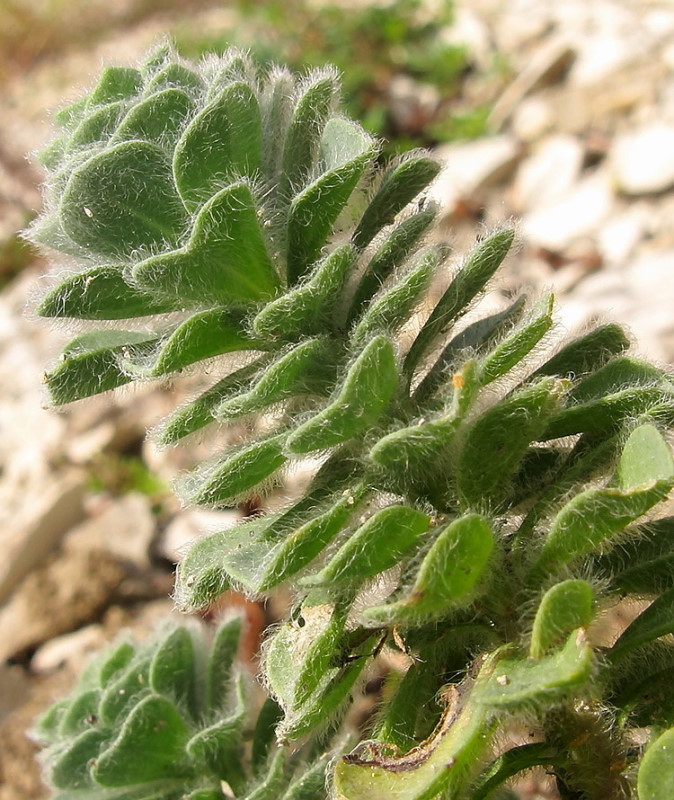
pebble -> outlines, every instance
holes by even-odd
[[[610,158],[611,170],[618,189],[628,195],[640,195],[658,193],[674,186],[674,125],[662,123],[655,123],[622,135],[615,140],[611,149]]]
[[[542,209],[533,211],[524,217],[522,225],[522,232],[529,242],[555,253],[561,253],[577,239],[596,233],[602,222],[610,215],[614,202],[614,198],[610,180],[605,171],[600,170],[583,178],[576,184],[558,201]]]
[[[578,181],[583,163],[584,149],[577,137],[562,134],[551,136],[542,141],[530,156],[520,164],[512,189],[511,200],[515,211],[519,213],[537,208],[543,208],[560,200]]]

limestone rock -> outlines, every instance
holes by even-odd
[[[614,143],[610,155],[612,173],[619,189],[627,195],[641,195],[661,192],[674,185],[674,124],[654,123],[618,137]]]

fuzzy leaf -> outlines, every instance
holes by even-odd
[[[475,700],[482,705],[492,708],[515,710],[562,697],[580,688],[589,679],[592,668],[592,651],[583,628],[579,628],[571,633],[562,648],[555,653],[539,660],[511,658],[506,657],[497,662],[492,676]]]
[[[273,759],[262,782],[249,793],[245,795],[244,800],[277,800],[288,784],[290,776],[289,776],[285,753],[279,751]]]
[[[249,385],[250,381],[264,366],[267,360],[266,356],[246,366],[229,374],[191,402],[175,411],[159,428],[155,434],[158,444],[165,446],[174,444],[182,438],[199,430],[214,421],[213,411],[227,398],[238,395],[243,389]]]
[[[67,142],[66,152],[71,153],[108,140],[112,135],[121,119],[128,108],[128,104],[122,100],[96,109],[85,116],[73,131]]]
[[[378,291],[386,279],[402,265],[435,219],[436,215],[434,210],[419,211],[394,227],[369,261],[355,291],[347,317],[347,323],[351,325],[360,315],[364,307]]]
[[[355,346],[362,345],[372,336],[378,333],[395,334],[408,320],[412,312],[426,293],[438,265],[443,257],[442,249],[434,249],[426,254],[403,276],[390,288],[372,301],[353,331],[351,338]]]
[[[369,429],[376,422],[392,400],[397,384],[397,366],[392,343],[384,336],[379,336],[371,340],[354,362],[350,366],[337,396],[325,409],[295,429],[289,436],[286,442],[287,451],[296,455],[329,448],[343,443]]]
[[[60,735],[65,735],[77,733],[91,726],[91,720],[96,718],[101,697],[101,690],[97,688],[82,692],[72,700],[61,716],[58,731]]]
[[[209,656],[207,670],[207,707],[216,711],[224,707],[228,700],[233,677],[232,672],[242,629],[242,620],[238,616],[221,623],[214,636]]]
[[[672,386],[666,381],[662,371],[650,365],[632,358],[622,357],[611,360],[603,367],[580,382],[569,394],[567,406],[553,418],[544,434],[545,440],[585,432],[604,433],[616,428],[623,420],[635,417],[666,399],[672,400]]]
[[[570,579],[553,586],[547,590],[540,603],[536,615],[531,636],[530,656],[535,659],[542,659],[559,638],[568,635],[573,629],[590,626],[593,616],[593,589],[586,581]]]
[[[361,250],[368,245],[380,230],[393,222],[398,213],[434,179],[440,170],[439,163],[422,153],[411,153],[397,165],[387,171],[375,195],[369,204],[352,238],[353,244]]]
[[[503,230],[492,235],[478,244],[454,278],[413,343],[405,359],[404,369],[410,375],[433,344],[438,336],[445,332],[454,321],[468,309],[470,303],[484,287],[499,267],[507,254],[513,242],[514,234],[513,230]]]
[[[179,63],[169,63],[163,68],[156,72],[152,78],[148,81],[146,88],[146,94],[158,93],[166,89],[176,89],[183,90],[189,95],[198,95],[204,90],[204,85],[200,77],[192,70]]]
[[[264,306],[255,318],[252,325],[254,332],[260,337],[270,339],[294,339],[331,330],[333,326],[332,314],[335,299],[340,293],[348,275],[354,264],[355,253],[351,245],[341,245],[319,262],[313,271],[303,283]]]
[[[522,362],[551,328],[553,323],[552,315],[553,305],[553,297],[551,296],[547,299],[545,311],[525,326],[515,331],[504,339],[483,361],[479,369],[479,380],[481,384],[485,385],[501,377]]]
[[[139,287],[190,303],[227,304],[255,301],[272,296],[280,283],[267,252],[258,217],[256,205],[248,183],[238,182],[227,187],[210,199],[200,210],[188,243],[184,247],[164,255],[154,256],[133,267],[133,277]]]
[[[243,752],[243,734],[246,712],[242,685],[239,686],[239,705],[234,714],[201,729],[187,741],[186,750],[189,755],[205,764],[210,772],[214,773],[219,778],[228,782],[232,788],[245,784],[245,774],[242,768]]]
[[[323,800],[326,794],[326,772],[328,764],[327,759],[322,759],[302,774],[291,784],[281,800]]]
[[[625,490],[647,484],[653,481],[666,480],[674,477],[674,461],[669,447],[657,429],[653,425],[645,424],[635,429],[627,440],[622,452],[615,477],[620,487]]]
[[[101,686],[107,685],[113,677],[129,664],[134,654],[134,649],[130,643],[126,642],[122,642],[110,652],[100,666],[98,678]]]
[[[138,70],[126,67],[109,66],[104,68],[95,87],[89,97],[89,104],[102,104],[130,98],[137,94],[142,86],[142,77]]]
[[[471,800],[496,800],[492,792],[508,780],[523,771],[527,771],[536,766],[551,766],[564,763],[564,756],[553,746],[545,742],[536,742],[511,748],[498,757],[480,777],[478,786],[472,789]]]
[[[242,447],[231,455],[227,456],[205,471],[197,470],[184,477],[183,492],[188,501],[196,505],[231,505],[243,494],[251,490],[271,475],[287,461],[283,451],[285,436],[276,435]]]
[[[150,659],[144,657],[133,660],[129,665],[115,680],[105,687],[99,707],[99,715],[103,724],[113,727],[125,714],[130,706],[134,705],[142,696],[148,693],[148,687],[150,663]]]
[[[89,766],[92,760],[96,759],[109,736],[109,732],[94,729],[90,729],[82,733],[74,739],[52,765],[49,774],[49,780],[57,789],[77,789],[81,790],[92,785]]]
[[[150,687],[155,693],[166,696],[180,708],[188,709],[195,718],[197,714],[197,682],[194,645],[189,632],[184,628],[177,627],[163,640],[155,652],[150,667],[149,679]]]
[[[287,233],[287,277],[289,285],[294,285],[307,273],[314,262],[319,256],[335,221],[347,202],[374,153],[373,146],[369,143],[362,153],[324,173],[293,198],[288,212]]]
[[[287,69],[277,68],[271,74],[271,80],[263,92],[261,100],[263,128],[263,138],[262,169],[264,176],[275,183],[279,183],[285,140],[285,136],[293,111],[294,78]]]
[[[137,357],[122,358],[120,362],[123,369],[131,375],[146,378],[159,376],[178,371],[195,362],[231,352],[260,349],[260,343],[248,336],[244,328],[244,321],[241,315],[228,309],[216,308],[194,314],[176,328],[166,339],[162,339],[150,353],[144,353]]]
[[[132,378],[125,373],[119,364],[120,357],[133,351],[142,352],[157,340],[154,336],[146,333],[127,331],[114,331],[110,330],[81,335],[71,341],[63,351],[60,361],[51,372],[46,374],[45,379],[52,401],[57,405],[67,403],[121,386],[129,382]]]
[[[355,531],[319,573],[308,577],[301,583],[308,585],[332,586],[357,584],[394,566],[415,544],[420,536],[428,529],[430,522],[428,515],[406,506],[391,506],[375,513]]]
[[[304,184],[312,169],[318,154],[319,144],[324,128],[336,99],[339,88],[338,82],[334,74],[318,74],[310,77],[294,109],[286,137],[283,156],[282,184],[281,189],[282,193],[287,193],[291,188],[296,191]]]
[[[230,84],[200,112],[193,118],[176,145],[173,166],[177,187],[188,209],[193,211],[228,183],[244,176],[254,176],[259,169],[261,161],[261,126],[260,111],[256,96],[250,87],[241,81]]]
[[[154,297],[131,286],[124,279],[120,268],[112,266],[101,266],[92,268],[65,279],[49,292],[37,309],[37,314],[44,317],[59,317],[95,320],[109,320],[126,319],[164,313],[177,310],[177,302]]]
[[[104,786],[125,786],[173,777],[179,777],[187,774],[184,751],[188,736],[185,724],[173,705],[167,699],[157,695],[150,695],[135,706],[126,719],[118,736],[110,746],[99,755],[93,768],[93,774],[97,783]]]
[[[175,88],[168,88],[154,94],[132,107],[120,123],[112,139],[114,143],[127,140],[143,140],[170,147],[174,144],[188,118],[192,115],[194,108],[193,101],[185,91]]]
[[[73,171],[63,194],[60,210],[60,220],[65,232],[74,242],[103,256],[129,260],[140,250],[146,251],[176,245],[186,226],[187,218],[182,204],[176,192],[169,163],[163,150],[148,142],[132,141],[119,144],[95,155]],[[135,180],[138,174],[145,176],[143,181]]]
[[[530,444],[538,439],[550,417],[557,409],[560,395],[565,386],[558,380],[553,378],[546,378],[521,390],[481,414],[466,432],[456,466],[457,487],[464,506],[470,508],[498,507],[507,501],[512,478],[525,455]]]
[[[674,794],[674,729],[669,729],[655,738],[648,747],[642,759],[638,772],[637,785],[639,800],[669,800]]]
[[[283,711],[275,700],[269,697],[264,701],[256,722],[252,745],[251,763],[254,774],[259,774],[265,769],[270,749],[275,743],[275,730],[278,723],[283,716]]]
[[[305,394],[323,394],[330,388],[335,376],[335,369],[328,342],[321,339],[309,339],[286,352],[268,366],[263,374],[248,390],[226,400],[213,410],[214,417],[221,420],[227,420],[269,407],[290,397]]]
[[[554,375],[574,378],[580,375],[594,372],[602,367],[612,358],[620,355],[629,347],[630,343],[621,327],[615,324],[605,324],[572,341],[536,370],[535,375]]]
[[[494,540],[490,526],[484,518],[476,514],[470,514],[462,517],[441,528],[432,546],[425,556],[417,572],[413,587],[403,598],[392,603],[367,609],[360,614],[360,621],[368,627],[372,627],[438,618],[463,605],[473,596],[477,585],[483,576],[494,547]]]
[[[667,517],[637,527],[631,540],[616,546],[607,553],[596,558],[593,563],[599,574],[610,576],[612,586],[622,592],[647,595],[662,592],[674,586],[674,518]]]
[[[658,638],[674,632],[674,589],[670,589],[655,599],[650,606],[631,622],[607,654],[608,658],[612,661],[617,661],[636,648],[641,646]]]

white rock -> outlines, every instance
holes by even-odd
[[[128,493],[119,499],[111,500],[109,506],[100,513],[79,525],[68,534],[64,541],[64,548],[70,551],[104,551],[140,569],[149,567],[149,552],[156,529],[156,523],[148,497],[139,493]]]
[[[581,40],[577,58],[569,75],[569,80],[571,84],[579,87],[599,84],[613,74],[627,67],[640,53],[635,44],[619,33],[607,33],[602,35],[587,37]]]
[[[532,142],[538,139],[551,129],[554,123],[554,115],[551,102],[539,93],[530,97],[524,98],[514,111],[512,122],[512,130],[515,136],[522,142]]]
[[[614,198],[610,180],[604,171],[601,170],[583,179],[557,202],[541,210],[530,213],[523,219],[522,232],[524,236],[530,243],[554,252],[562,252],[578,238],[594,234],[604,220],[610,213],[614,203]]]
[[[37,649],[30,661],[31,670],[38,674],[49,674],[65,666],[71,671],[79,671],[91,655],[102,647],[106,640],[105,634],[101,625],[97,624],[91,624],[80,629],[54,638],[46,642]]]
[[[660,192],[674,185],[674,125],[654,123],[635,131],[620,136],[615,140],[610,153],[610,166],[619,189],[628,195],[640,195]]]
[[[609,218],[603,225],[597,237],[598,248],[604,262],[609,266],[618,266],[625,265],[639,242],[645,237],[649,222],[649,213],[647,208],[637,206],[633,206],[627,210]]]
[[[438,38],[442,43],[463,48],[467,54],[468,58],[484,69],[489,68],[492,55],[492,47],[489,30],[483,18],[472,9],[462,6],[456,6],[452,23],[441,31]]]
[[[465,143],[439,146],[435,153],[445,165],[429,190],[429,196],[450,213],[460,200],[474,197],[479,190],[503,180],[514,167],[518,156],[518,145],[511,136],[501,135]]]
[[[179,514],[174,518],[160,535],[157,547],[158,554],[177,564],[182,560],[186,550],[191,543],[212,534],[234,526],[242,519],[242,515],[237,510],[219,511],[211,511],[192,509]]]
[[[582,166],[584,154],[583,147],[577,138],[569,135],[558,135],[550,137],[542,142],[532,155],[520,164],[513,187],[512,198],[515,210],[520,212],[543,208],[561,199],[578,180]]]
[[[53,476],[38,490],[34,485],[25,497],[27,502],[23,504],[15,515],[0,528],[0,541],[4,556],[0,562],[0,603],[4,602],[15,587],[55,549],[68,530],[85,517],[84,500],[86,492],[86,477],[78,471],[71,471],[58,478]]]

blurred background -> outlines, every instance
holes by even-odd
[[[575,332],[594,319],[617,319],[634,334],[637,352],[666,365],[674,359],[674,7],[669,0],[298,0],[0,0],[0,547],[0,800],[38,800],[46,796],[25,731],[38,711],[67,688],[89,654],[127,626],[142,636],[171,611],[172,572],[185,545],[196,537],[234,524],[246,509],[181,511],[170,491],[171,478],[209,448],[204,440],[179,451],[157,452],[143,435],[177,400],[194,392],[198,375],[78,403],[58,413],[47,408],[40,377],[71,332],[55,330],[33,318],[31,311],[49,269],[48,258],[27,246],[17,233],[39,212],[41,171],[27,156],[53,137],[49,113],[79,96],[94,81],[103,63],[130,64],[161,37],[170,36],[183,56],[193,58],[234,45],[250,49],[263,62],[285,62],[297,70],[332,62],[343,72],[346,111],[386,142],[385,158],[418,145],[432,148],[445,166],[431,193],[442,206],[442,223],[459,257],[482,231],[506,220],[518,220],[520,245],[486,302],[498,306],[513,292],[555,290],[561,331]],[[223,602],[243,605],[251,626],[247,654],[253,671],[258,632],[285,607],[282,595],[261,606],[230,595]],[[265,503],[281,503],[307,475],[301,467]],[[535,777],[519,786],[523,799],[548,798],[544,784]],[[375,674],[363,707],[377,696]]]

